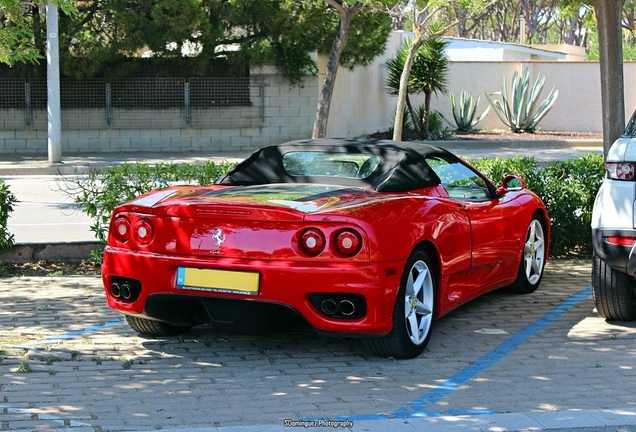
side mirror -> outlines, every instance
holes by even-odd
[[[501,196],[505,195],[508,191],[516,191],[524,189],[526,186],[526,182],[520,176],[513,174],[509,174],[503,178],[501,187],[497,188],[496,192],[497,196]]]

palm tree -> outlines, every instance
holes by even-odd
[[[430,105],[432,94],[446,93],[447,89],[446,85],[449,61],[444,52],[447,42],[441,38],[437,37],[427,40],[417,51],[414,59],[408,84],[406,103],[417,136],[422,139],[427,139],[429,135],[430,113]],[[387,79],[387,85],[390,94],[398,94],[400,79],[408,50],[409,42],[405,42],[398,51],[395,58],[387,62],[389,73]],[[420,118],[410,101],[408,94],[418,94],[423,93],[425,97],[424,108],[424,119]]]

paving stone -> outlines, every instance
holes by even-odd
[[[376,358],[364,351],[359,341],[324,339],[309,331],[257,336],[227,334],[204,326],[178,338],[141,339],[121,321],[121,317],[106,307],[99,277],[7,278],[0,285],[0,341],[0,429],[14,430],[39,428],[102,431],[165,429],[214,432],[299,430],[282,426],[285,419],[354,418],[353,431],[418,430],[493,430],[569,425],[618,425],[636,423],[635,409],[636,367],[635,326],[628,323],[608,323],[598,317],[589,296],[507,353],[431,403],[424,402],[432,393],[441,392],[451,378],[473,368],[482,357],[498,352],[500,346],[590,284],[590,263],[557,261],[549,263],[540,289],[531,295],[519,296],[501,292],[490,293],[458,309],[437,322],[430,345],[420,358],[404,361]],[[403,419],[388,420],[413,402],[419,407]],[[490,414],[457,417],[456,413],[485,412]],[[17,343],[32,347],[28,350],[10,348]],[[50,418],[31,418],[38,413],[47,413]],[[77,337],[62,338],[72,332],[81,332]]]

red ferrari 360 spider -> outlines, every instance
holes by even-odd
[[[260,149],[210,186],[174,186],[147,193],[114,209],[101,273],[110,307],[125,314],[129,326],[140,334],[175,335],[200,324],[238,328],[257,319],[282,320],[286,310],[300,316],[319,333],[361,337],[375,355],[410,358],[420,355],[429,340],[434,320],[481,294],[504,287],[520,293],[530,293],[539,286],[548,255],[550,222],[543,203],[516,175],[507,176],[499,188],[470,165],[444,149],[422,144],[372,140],[302,140]]]

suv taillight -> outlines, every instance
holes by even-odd
[[[610,179],[619,180],[635,180],[635,164],[626,162],[624,163],[616,163],[612,162],[610,163],[606,163],[606,170]]]
[[[605,237],[605,241],[609,243],[614,245],[625,246],[633,246],[636,239],[635,237],[610,236],[606,236],[608,237]]]

